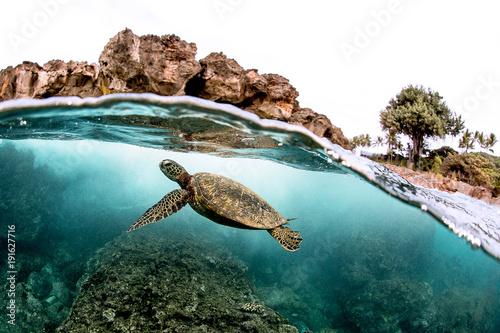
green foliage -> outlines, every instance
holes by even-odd
[[[440,169],[443,162],[439,156],[435,156],[433,160],[432,169],[432,170],[435,174],[439,174],[440,173]]]
[[[381,136],[377,136],[376,140],[374,141],[372,145],[375,146],[379,147],[383,145],[384,143],[384,138]]]
[[[449,156],[449,155],[458,154],[458,152],[452,148],[448,146],[443,146],[439,148],[431,151],[430,150],[428,158],[432,160],[437,156],[439,156],[441,159],[442,160]]]
[[[370,147],[372,143],[372,142],[371,138],[369,134],[361,134],[363,135],[356,136],[351,139],[350,142],[351,147],[354,149],[358,147]]]
[[[431,137],[439,137],[443,138],[447,135],[458,135],[464,126],[460,116],[456,116],[447,106],[442,97],[438,93],[420,86],[409,85],[402,90],[396,97],[390,100],[388,106],[380,114],[380,122],[383,130],[409,136],[413,143],[413,156],[409,157],[416,162],[422,154],[424,145],[424,139]]]
[[[500,169],[500,157],[491,155],[486,153],[481,152],[481,153],[478,154],[489,160],[494,164],[497,169]]]
[[[493,147],[498,141],[494,133],[490,133],[490,136],[486,135],[482,132],[477,131],[473,133],[474,132],[467,130],[463,133],[459,143],[459,148],[464,148],[466,153],[470,150],[475,150],[475,143],[478,143],[479,147],[487,151],[494,152]]]
[[[459,148],[464,148],[466,153],[471,149],[474,149],[475,139],[475,138],[472,132],[471,132],[467,129],[463,134],[460,140],[459,144]]]
[[[459,180],[463,180],[474,186],[483,186],[495,190],[499,190],[500,176],[500,170],[495,165],[495,164],[485,157],[480,154],[472,153],[465,153],[460,155],[452,155],[446,158],[442,163],[440,171],[445,176],[453,176],[453,172]]]

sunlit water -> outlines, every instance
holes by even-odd
[[[186,207],[166,220],[130,233],[128,238],[151,232],[160,237],[190,237],[225,247],[233,258],[248,268],[247,273],[256,287],[262,302],[285,317],[301,331],[374,332],[500,332],[498,293],[500,289],[500,209],[460,195],[452,195],[415,187],[388,170],[368,160],[357,157],[300,127],[258,118],[237,108],[186,97],[167,98],[144,94],[140,95],[114,95],[97,99],[58,98],[41,101],[15,101],[0,103],[0,197],[0,218],[5,271],[15,271],[17,311],[15,329],[35,331],[41,327],[51,332],[66,319],[78,291],[77,282],[84,274],[86,261],[108,242],[120,236],[148,208],[177,186],[161,173],[157,163],[166,158],[177,160],[189,173],[210,172],[227,176],[249,187],[270,203],[286,218],[296,218],[289,227],[300,232],[304,240],[298,252],[286,252],[267,232],[230,228],[213,223]],[[14,268],[8,266],[8,231],[15,226],[15,255]],[[8,282],[1,297],[2,307],[9,309]],[[12,325],[2,323],[1,329],[9,333]]]

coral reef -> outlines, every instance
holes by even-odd
[[[345,305],[344,311],[351,322],[363,332],[454,332],[458,333],[473,332],[489,332],[493,325],[495,317],[495,312],[499,305],[498,293],[493,291],[481,291],[464,288],[456,288],[434,298],[430,285],[426,283],[406,281],[399,279],[375,281],[366,285],[361,292],[348,300]]]
[[[436,310],[435,320],[428,328],[428,332],[447,332],[452,328],[453,333],[480,332],[489,332],[494,323],[496,313],[500,304],[498,292],[494,290],[481,291],[467,288],[454,288],[435,298]]]
[[[432,305],[432,288],[426,283],[416,283],[399,279],[374,281],[367,284],[360,293],[357,294],[346,302],[344,310],[349,319],[363,332],[401,332],[404,325],[405,331],[418,332],[426,329],[433,320],[435,311]]]
[[[45,255],[30,254],[30,255],[21,254],[16,261],[18,271],[16,287],[16,327],[21,332],[52,332],[66,319],[69,314],[71,305],[76,295],[76,281],[67,278],[66,273],[71,270],[75,270],[73,266],[56,266],[51,263],[55,260]],[[0,325],[0,332],[11,332],[12,327],[3,321]],[[0,298],[0,305],[5,308],[9,300],[4,293]],[[83,273],[83,267],[75,274],[80,275]],[[6,280],[5,273],[1,275],[4,281]],[[72,260],[79,261],[82,258],[72,258]]]
[[[297,98],[299,94],[286,78],[276,74],[259,74],[256,69],[244,70],[234,59],[228,59],[223,53],[212,53],[198,62],[195,58],[197,46],[193,43],[188,43],[173,35],[156,36],[152,35],[137,36],[130,29],[125,29],[112,38],[105,47],[99,58],[100,65],[83,62],[53,60],[43,66],[30,62],[25,62],[15,67],[10,66],[0,72],[0,101],[21,98],[45,98],[55,96],[97,97],[108,93],[136,93],[149,92],[164,96],[189,95],[223,103],[230,103],[266,119],[276,119],[306,127],[314,133],[348,149],[349,142],[340,129],[332,124],[328,118],[309,109],[300,107]]]
[[[201,332],[297,332],[296,328],[290,325],[278,314],[260,303],[253,285],[247,276],[247,268],[233,261],[226,250],[214,244],[191,239],[173,239],[150,232],[140,232],[121,236],[110,242],[89,261],[87,272],[82,279],[79,296],[74,303],[67,321],[57,330],[61,332],[84,332],[93,331],[120,332],[136,330],[143,332],[163,331],[182,332],[191,332],[195,330]]]

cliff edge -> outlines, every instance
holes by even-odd
[[[256,69],[245,70],[235,60],[227,58],[223,53],[212,53],[199,61],[195,59],[197,49],[195,44],[186,42],[174,35],[157,36],[153,35],[137,36],[129,29],[125,29],[112,38],[105,47],[99,58],[99,64],[73,61],[52,60],[42,66],[38,64],[26,61],[15,67],[10,66],[0,72],[0,101],[23,98],[33,98],[37,99],[60,96],[96,97],[112,93],[142,93],[147,92],[165,96],[188,95],[223,103],[228,103],[255,114],[264,119],[274,119],[304,126],[320,137],[324,137],[346,149],[350,149],[348,140],[339,128],[333,125],[327,117],[308,108],[301,108],[297,100],[299,94],[286,78],[276,74],[259,74]]]

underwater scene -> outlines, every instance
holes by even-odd
[[[460,195],[453,195],[412,186],[394,173],[313,135],[302,127],[266,120],[233,107],[188,97],[162,97],[146,94],[119,94],[96,98],[52,98],[44,100],[19,100],[0,103],[0,241],[3,254],[0,332],[471,332],[500,332],[500,208]],[[162,202],[172,210],[127,233],[128,228],[168,193],[182,188],[158,166],[164,160],[175,161],[191,175],[202,172],[224,176],[256,192],[244,200],[229,192],[206,198],[204,216],[180,199]],[[241,225],[226,225],[210,221],[230,212],[237,214],[240,201],[264,200],[288,221],[286,227],[301,234],[284,234],[284,238],[301,247],[286,249],[276,232],[275,213],[264,221],[262,230],[248,229],[259,215],[251,209],[241,210]],[[202,178],[208,185],[223,189],[224,178]],[[187,191],[190,197],[200,199],[201,193]]]

